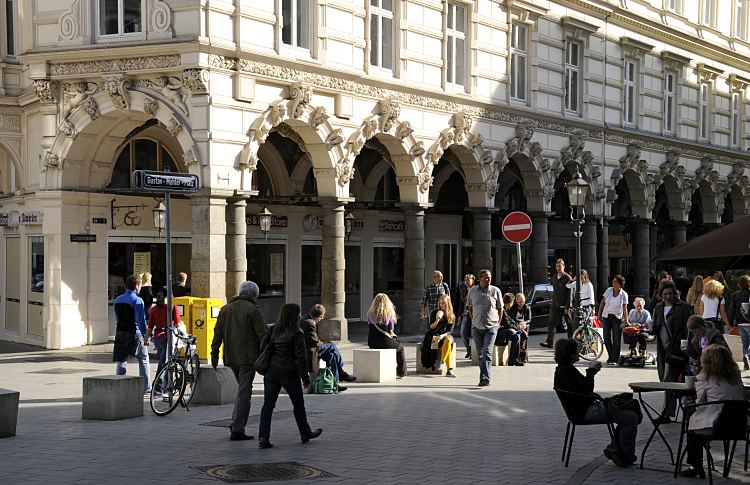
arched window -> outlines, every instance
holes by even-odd
[[[161,141],[149,138],[138,138],[131,140],[124,145],[117,158],[110,183],[108,188],[129,189],[130,185],[131,175],[134,170],[145,170],[164,171],[168,169],[173,172],[180,172],[173,156]]]

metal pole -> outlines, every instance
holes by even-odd
[[[170,192],[165,192],[165,210],[166,254],[167,293],[167,319],[166,323],[167,337],[166,360],[169,361],[172,349],[172,331],[168,328],[172,326],[172,317],[173,313],[172,306],[172,272],[171,239],[171,219]]]
[[[520,293],[524,293],[523,279],[522,267],[521,250],[521,244],[516,242],[517,250],[518,273],[519,285],[519,291]]]
[[[582,273],[581,248],[582,226],[583,218],[577,218],[576,223],[577,249],[576,247],[577,255],[577,261],[578,265],[577,272],[577,283],[576,287],[577,291],[577,301],[576,305],[580,310],[581,306],[581,295]]]

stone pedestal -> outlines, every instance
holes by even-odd
[[[376,349],[362,348],[360,349],[354,349],[353,354],[354,373],[357,377],[357,382],[372,383],[380,383],[395,382],[397,377],[396,370],[396,349]]]
[[[0,388],[0,438],[11,437],[16,435],[18,412],[20,393],[16,391]]]
[[[226,262],[227,266],[226,279],[226,295],[228,298],[238,295],[240,286],[247,278],[247,245],[246,236],[247,232],[246,215],[246,202],[244,199],[238,200],[229,200],[226,207]]]
[[[492,345],[492,366],[503,366],[507,365],[509,354],[509,346],[500,346]],[[471,352],[471,366],[478,366],[478,353],[475,345],[472,345]]]
[[[633,289],[632,294],[628,295],[631,302],[638,296],[642,297],[648,302],[650,298],[649,289],[650,242],[650,235],[649,222],[645,220],[639,219],[634,222],[633,239],[634,282],[625,282],[629,287]]]
[[[326,307],[326,318],[318,324],[318,332],[321,339],[328,341],[348,341],[348,334],[347,321],[345,317],[345,245],[344,206],[337,202],[325,202],[324,207],[324,214],[321,269],[322,275],[321,303]]]
[[[531,213],[532,223],[532,229],[530,250],[531,252],[528,285],[546,283],[549,281],[548,276],[548,216],[544,213]]]
[[[492,263],[492,249],[491,244],[492,240],[491,227],[491,221],[492,213],[481,210],[476,210],[473,213],[472,253],[473,271],[476,276],[481,269],[486,269],[493,270]]]
[[[401,332],[408,334],[414,334],[423,333],[421,327],[420,306],[425,286],[425,261],[424,210],[420,207],[409,207],[404,210],[405,217],[404,278],[403,308],[396,308],[397,312],[401,317]]]
[[[227,273],[226,250],[226,194],[215,194],[206,189],[191,197],[192,213],[192,239],[191,268],[173,268],[173,274],[183,271],[189,274],[190,279],[187,285],[191,287],[191,296],[215,298],[225,298],[227,293],[226,289]]]
[[[448,369],[444,364],[441,368],[439,358],[439,356],[436,362],[436,369],[428,368],[423,367],[421,361],[421,343],[416,345],[416,370],[417,374],[436,375],[443,375],[443,368]],[[456,362],[457,354],[455,342],[453,342],[452,351],[452,359],[455,365]]]
[[[83,378],[83,391],[82,418],[93,420],[117,420],[143,416],[144,397],[142,377],[115,375],[111,376],[89,377]]]
[[[198,380],[192,402],[192,404],[209,404],[214,405],[227,404],[235,402],[238,385],[234,375],[231,369],[226,367],[219,367],[215,370],[209,366],[205,366],[200,369]]]

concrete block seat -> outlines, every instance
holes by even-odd
[[[125,376],[114,375],[110,376],[88,377],[83,378],[83,395],[82,418],[94,420],[117,420],[143,416],[144,397],[142,377],[136,376]]]
[[[195,391],[192,402],[192,404],[208,404],[215,405],[235,403],[238,385],[234,375],[231,369],[227,367],[219,367],[215,370],[210,366],[201,366]]]
[[[509,345],[503,346],[499,346],[493,345],[492,356],[492,366],[507,366],[508,362],[509,353],[510,347]],[[472,345],[471,350],[471,366],[478,366],[478,353],[475,345]]]
[[[443,375],[444,373],[443,369],[447,369],[444,364],[441,368],[436,365],[436,369],[428,368],[423,367],[421,361],[421,343],[416,344],[416,371],[418,374],[435,375]],[[454,341],[452,352],[453,362],[456,363],[456,346]],[[439,364],[439,357],[437,363],[435,364]]]
[[[353,350],[353,355],[354,373],[357,377],[357,382],[372,383],[380,383],[395,382],[397,377],[396,370],[396,349],[379,349],[359,348]]]
[[[0,388],[0,438],[11,437],[16,435],[18,412],[20,393],[12,390]]]

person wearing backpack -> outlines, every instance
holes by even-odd
[[[322,428],[312,430],[307,420],[302,383],[307,387],[310,385],[304,335],[298,324],[300,317],[300,307],[296,304],[285,304],[281,309],[278,320],[261,344],[260,354],[268,352],[268,367],[265,371],[264,380],[264,402],[261,412],[259,430],[259,448],[265,449],[274,447],[269,441],[272,416],[281,388],[286,390],[293,405],[293,412],[300,435],[302,443],[318,437],[323,432]]]
[[[325,318],[325,307],[321,304],[315,304],[310,310],[307,319],[300,320],[299,324],[304,333],[305,339],[306,350],[309,351],[308,358],[308,368],[312,370],[312,359],[320,358],[326,362],[326,366],[332,373],[337,382],[354,382],[357,378],[344,370],[344,360],[337,346],[332,342],[325,342],[320,339],[317,330],[317,324]],[[344,392],[347,388],[339,385],[338,390]]]

